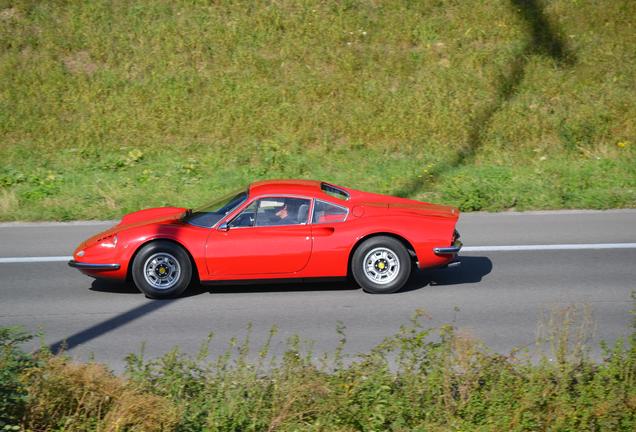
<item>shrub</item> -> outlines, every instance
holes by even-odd
[[[10,381],[21,385],[5,386],[14,397],[5,400],[3,413],[11,413],[7,424],[33,430],[157,431],[162,430],[189,431],[328,431],[433,430],[533,431],[542,430],[633,431],[636,426],[636,335],[605,348],[603,358],[595,362],[588,357],[584,342],[588,323],[576,309],[566,309],[549,321],[543,342],[550,348],[546,354],[515,351],[508,355],[493,353],[481,343],[449,326],[433,329],[423,327],[417,313],[412,322],[368,352],[352,357],[343,357],[344,330],[340,328],[341,343],[335,351],[319,359],[299,337],[288,338],[286,351],[280,358],[268,352],[276,330],[256,354],[250,354],[249,334],[243,341],[232,340],[226,352],[215,359],[208,359],[208,339],[197,356],[190,356],[174,350],[159,358],[147,360],[141,355],[129,355],[126,376],[118,377],[97,363],[80,364],[46,354],[16,370]]]
[[[28,391],[22,380],[22,375],[36,364],[34,358],[22,351],[21,345],[31,340],[32,336],[17,328],[0,328],[0,429],[12,430],[11,428],[20,424],[25,413]]]

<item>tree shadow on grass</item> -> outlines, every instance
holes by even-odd
[[[539,1],[535,0],[511,0],[512,5],[517,11],[523,19],[531,38],[527,51],[531,54],[543,55],[554,59],[561,67],[574,65],[576,61],[576,55],[567,46],[562,36],[561,31],[554,26],[547,18]]]
[[[484,107],[472,120],[468,128],[468,138],[465,146],[453,156],[451,160],[433,167],[426,176],[421,176],[413,178],[400,188],[394,191],[395,195],[402,197],[410,197],[427,186],[431,186],[447,172],[471,162],[483,144],[486,132],[495,114],[504,107],[506,103],[516,95],[526,73],[526,68],[530,57],[534,55],[542,56],[553,59],[559,67],[567,67],[576,63],[576,55],[568,49],[560,33],[547,18],[542,6],[538,0],[511,0],[512,6],[522,18],[526,26],[526,30],[530,37],[526,46],[510,63],[507,71],[502,72],[498,79],[497,93],[492,102]]]

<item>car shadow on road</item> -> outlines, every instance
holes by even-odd
[[[463,256],[458,258],[460,265],[455,267],[418,271],[414,273],[405,287],[398,293],[410,292],[430,286],[463,284],[478,283],[493,270],[493,263],[488,257]],[[351,291],[361,289],[353,282],[348,280],[320,281],[307,280],[302,282],[295,282],[249,283],[209,285],[204,286],[198,285],[191,287],[186,295],[196,295],[204,293],[217,294],[246,293],[329,291]]]
[[[135,286],[132,282],[124,282],[112,280],[100,279],[94,279],[89,290],[97,292],[111,293],[116,294],[142,294]]]
[[[205,285],[195,282],[180,296],[181,298],[195,296],[208,293],[213,294],[250,293],[281,292],[335,291],[344,290],[356,290],[360,288],[351,281],[345,279],[341,280],[330,281],[318,280],[308,280],[300,282],[296,281],[292,282],[280,281],[265,283],[252,282],[248,283],[221,284]],[[132,282],[125,282],[97,279],[93,281],[89,290],[99,292],[117,294],[142,294],[135,286]]]
[[[415,272],[410,280],[407,284],[400,292],[407,292],[423,288],[428,285],[435,286],[478,283],[481,282],[484,277],[493,271],[493,263],[488,257],[466,256],[461,256],[456,260],[460,263],[458,266],[438,269],[429,269]]]
[[[348,280],[334,280],[328,281],[311,279],[300,282],[277,281],[268,283],[248,282],[225,284],[202,285],[196,282],[180,297],[190,297],[207,293],[212,294],[288,292],[335,291],[351,291],[360,289],[356,284]],[[492,271],[493,265],[491,260],[486,257],[464,256],[458,258],[460,265],[456,267],[419,271],[415,272],[407,284],[400,292],[404,293],[421,289],[427,286],[447,285],[477,283]],[[118,294],[141,294],[132,282],[123,282],[96,279],[92,283],[90,291]]]
[[[360,289],[356,284],[346,279],[327,281],[317,280],[309,280],[290,282],[284,281],[280,281],[268,283],[217,284],[191,287],[190,291],[200,290],[201,293],[206,292],[210,294],[254,293],[283,292],[300,292],[323,291],[341,291],[346,290],[351,291]]]
[[[446,285],[476,283],[492,271],[493,266],[491,260],[485,257],[475,257],[471,256],[458,258],[461,263],[459,267],[416,272],[401,293],[421,289],[429,285]],[[183,297],[188,297],[208,293],[213,294],[236,293],[290,292],[359,290],[357,285],[347,280],[325,282],[277,283],[267,284],[225,285],[204,286],[197,283],[187,291]],[[49,346],[49,350],[54,353],[72,349],[77,346],[99,337],[143,316],[154,312],[179,300],[157,300],[143,303],[135,307],[53,343]],[[141,294],[131,282],[120,282],[104,280],[94,280],[89,290],[118,294]]]

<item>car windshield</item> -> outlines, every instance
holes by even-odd
[[[247,199],[248,195],[244,189],[239,192],[235,191],[206,205],[188,212],[184,218],[184,222],[197,226],[206,227],[212,227],[226,215],[233,211]]]

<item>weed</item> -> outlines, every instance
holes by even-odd
[[[585,309],[570,307],[548,313],[540,328],[544,343],[534,352],[513,351],[509,356],[493,353],[480,342],[450,326],[429,329],[422,321],[426,314],[418,310],[410,323],[366,353],[344,359],[342,352],[346,339],[344,327],[338,323],[339,346],[318,361],[309,345],[297,337],[290,337],[281,358],[270,354],[275,327],[262,347],[251,354],[250,325],[244,338],[231,340],[226,352],[214,359],[208,359],[212,335],[203,343],[199,353],[191,357],[176,349],[157,359],[145,359],[143,352],[129,355],[126,376],[117,378],[99,363],[76,364],[64,357],[41,354],[35,359],[20,352],[19,357],[29,360],[11,371],[9,380],[1,381],[4,394],[11,395],[2,406],[9,425],[31,430],[71,430],[282,431],[305,430],[315,431],[440,430],[603,430],[632,431],[636,425],[636,336],[605,347],[602,360],[594,362],[585,354],[591,319]],[[1,330],[7,347],[25,340],[23,335]]]
[[[20,345],[32,339],[32,337],[19,328],[0,328],[0,430],[12,430],[20,424],[25,413],[28,399],[28,390],[21,378],[22,374],[37,364],[33,358],[22,351]]]

